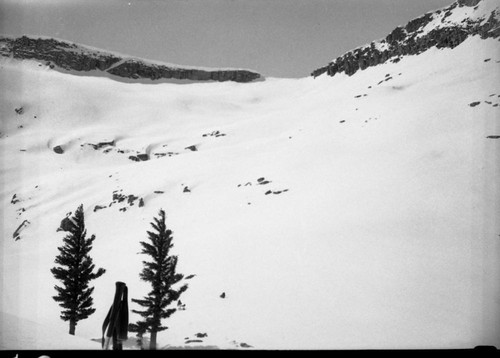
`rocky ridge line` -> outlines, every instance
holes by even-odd
[[[483,17],[476,20],[465,18],[459,23],[451,24],[445,23],[446,18],[452,15],[454,9],[464,7],[473,7],[474,12],[483,0],[458,0],[449,6],[441,10],[427,13],[409,22],[404,26],[400,26],[394,29],[386,38],[366,46],[360,47],[348,52],[332,61],[326,66],[316,69],[310,75],[316,77],[325,73],[329,76],[333,76],[339,73],[344,73],[350,76],[358,71],[387,62],[387,61],[398,62],[403,55],[417,55],[433,47],[442,48],[454,48],[466,40],[469,36],[478,35],[483,39],[500,37],[500,16],[498,8],[489,14],[487,20]],[[442,14],[441,22],[444,26],[438,26],[427,33],[423,33],[426,25]]]
[[[49,38],[36,38],[24,36],[18,38],[0,37],[0,55],[4,57],[11,57],[15,59],[32,59],[46,62],[52,67],[57,66],[62,69],[87,72],[94,70],[104,71],[110,74],[124,78],[157,80],[162,79],[169,79],[203,81],[221,81],[250,82],[261,77],[259,73],[241,69],[209,69],[185,68],[153,63],[147,63],[139,59],[127,59],[104,51],[88,49],[76,44]]]

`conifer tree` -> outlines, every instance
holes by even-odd
[[[141,331],[145,332],[146,327],[150,334],[150,345],[149,349],[156,350],[156,340],[157,332],[162,331],[169,328],[161,325],[161,320],[169,317],[178,310],[177,309],[168,307],[174,302],[178,300],[181,294],[187,290],[188,284],[183,285],[178,288],[173,287],[184,278],[184,275],[176,272],[178,257],[170,254],[170,250],[173,246],[172,240],[173,238],[171,230],[167,229],[165,221],[165,212],[160,209],[158,218],[155,217],[153,222],[150,223],[155,231],[147,231],[149,242],[140,242],[142,247],[141,254],[145,254],[151,257],[152,261],[143,261],[143,269],[139,276],[142,280],[151,283],[152,290],[142,299],[132,299],[132,301],[143,307],[143,311],[135,310],[131,310],[143,317],[143,321],[137,323],[138,333],[142,335]]]
[[[62,281],[62,287],[55,285],[54,287],[58,294],[52,298],[63,308],[60,318],[65,321],[69,321],[69,334],[74,335],[77,322],[87,318],[94,313],[92,294],[95,287],[89,287],[90,281],[96,279],[106,272],[102,267],[94,273],[95,266],[92,259],[89,254],[92,248],[92,244],[95,239],[94,235],[87,239],[84,218],[83,205],[79,205],[73,217],[69,216],[62,220],[60,228],[56,231],[63,231],[68,233],[63,239],[64,245],[58,248],[60,253],[55,259],[55,263],[59,265],[50,269],[56,279]]]

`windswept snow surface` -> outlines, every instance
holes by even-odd
[[[457,348],[486,344],[499,345],[500,282],[499,159],[500,140],[486,137],[500,135],[499,41],[470,38],[455,49],[435,49],[347,76],[270,80],[253,83],[197,83],[181,86],[173,84],[125,84],[105,78],[74,76],[53,71],[34,62],[6,60],[0,63],[0,82],[3,88],[0,106],[0,199],[2,204],[0,254],[0,311],[66,332],[67,323],[59,319],[60,308],[53,300],[55,280],[50,273],[64,234],[55,231],[66,214],[84,204],[88,234],[97,235],[91,254],[97,267],[106,267],[107,273],[94,282],[95,315],[78,323],[75,335],[86,340],[100,337],[102,322],[112,301],[115,281],[127,282],[130,298],[141,298],[150,289],[138,276],[144,257],[138,253],[152,219],[162,207],[167,212],[167,224],[174,232],[174,252],[179,258],[178,270],[186,275],[195,274],[181,300],[187,307],[164,322],[170,328],[158,334],[159,347],[200,347],[275,349]],[[115,191],[143,198],[144,206],[112,203]],[[51,349],[60,341],[43,337],[34,346]],[[135,162],[128,156],[148,153],[151,160]],[[17,348],[19,343],[8,339],[1,348]],[[114,144],[95,149],[91,145],[114,140]],[[27,219],[16,241],[12,233]],[[14,336],[22,342],[27,338],[21,332]],[[208,336],[196,340],[196,333],[204,333]]]
[[[70,350],[74,349],[83,350],[94,350],[102,348],[100,343],[84,338],[72,336],[62,327],[55,327],[52,325],[44,325],[37,322],[24,319],[18,317],[4,312],[0,312],[0,350],[59,350],[63,349]]]

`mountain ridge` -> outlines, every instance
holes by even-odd
[[[162,79],[201,81],[219,81],[250,82],[261,78],[260,74],[252,70],[232,68],[211,68],[179,65],[143,59],[96,48],[50,37],[26,35],[20,37],[0,35],[0,56],[23,60],[28,59],[43,61],[52,68],[58,67],[63,70],[83,72],[97,71],[111,75],[116,78],[126,78],[135,80],[144,79],[155,81]]]
[[[312,71],[311,76],[316,77],[326,73],[329,77],[340,73],[344,73],[350,76],[358,71],[390,61],[399,62],[402,56],[417,55],[433,47],[440,48],[453,48],[457,46],[470,36],[478,35],[483,39],[500,37],[500,12],[497,0],[458,0],[447,7],[429,12],[408,22],[406,25],[397,27],[383,39],[371,42],[370,44],[358,47],[336,58],[327,65]],[[466,12],[472,7],[473,15]]]

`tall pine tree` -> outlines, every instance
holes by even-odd
[[[96,310],[92,307],[93,301],[91,296],[95,287],[89,287],[90,281],[96,279],[106,272],[102,267],[95,272],[92,258],[88,255],[92,248],[92,244],[95,239],[94,234],[87,240],[84,219],[83,205],[80,205],[75,212],[74,216],[63,219],[60,228],[56,231],[63,231],[68,233],[63,239],[64,245],[58,248],[60,253],[55,259],[55,263],[61,266],[52,267],[51,271],[55,278],[62,282],[62,287],[55,285],[54,287],[58,294],[52,298],[63,308],[60,318],[65,321],[69,321],[69,333],[74,336],[76,326],[78,321],[88,318]]]
[[[150,345],[149,349],[156,350],[156,342],[157,332],[162,331],[169,328],[161,325],[161,320],[169,317],[176,312],[177,308],[168,308],[171,304],[179,299],[181,294],[187,290],[188,284],[183,285],[178,288],[172,287],[184,278],[183,274],[176,273],[176,269],[178,257],[170,254],[170,250],[173,246],[172,240],[173,238],[171,230],[167,229],[165,221],[165,212],[160,209],[158,218],[155,217],[151,225],[155,231],[147,231],[149,242],[140,242],[142,248],[141,253],[151,257],[152,261],[143,261],[143,269],[139,276],[144,281],[151,283],[152,289],[143,299],[132,299],[132,301],[143,307],[145,310],[131,310],[143,317],[142,321],[137,323],[137,326],[132,325],[132,328],[136,328],[140,336],[147,329],[150,333]]]

